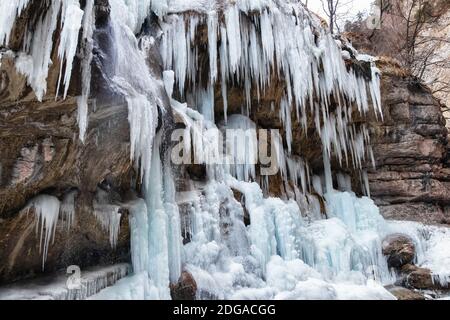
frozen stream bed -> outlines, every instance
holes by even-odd
[[[82,300],[97,293],[106,287],[114,285],[117,281],[128,275],[131,269],[129,264],[124,263],[111,266],[90,268],[81,272],[81,286],[78,290],[76,281],[69,282],[69,274],[59,274],[55,276],[49,276],[38,279],[23,281],[0,288],[0,300]]]

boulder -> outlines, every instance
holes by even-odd
[[[404,287],[422,290],[446,290],[450,289],[449,284],[445,285],[434,279],[431,270],[426,268],[423,268],[409,264],[402,266],[401,271],[404,276],[403,281]]]
[[[170,285],[171,295],[173,300],[196,300],[197,286],[196,282],[191,273],[184,271],[181,275],[178,283]]]
[[[384,239],[382,245],[383,253],[387,258],[389,268],[393,268],[397,269],[407,264],[413,263],[415,256],[415,246],[412,240],[408,237],[404,235],[399,234],[391,235]]]
[[[401,270],[405,274],[404,280],[404,284],[407,288],[411,288],[423,290],[431,290],[436,289],[435,285],[433,281],[432,275],[430,270],[426,268],[422,268],[412,265],[408,264],[403,266]]]
[[[425,299],[424,295],[419,292],[414,291],[409,289],[397,286],[389,286],[385,288],[399,300],[425,300]]]

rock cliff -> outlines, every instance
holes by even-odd
[[[94,49],[92,97],[89,104],[89,122],[85,143],[78,140],[77,109],[76,97],[81,94],[81,52],[75,59],[68,99],[55,98],[60,66],[57,50],[53,48],[51,56],[54,63],[49,70],[48,90],[40,103],[25,79],[14,67],[17,51],[24,43],[23,35],[20,31],[24,23],[35,20],[43,9],[41,2],[35,1],[23,12],[15,27],[9,48],[0,48],[3,55],[0,71],[0,259],[0,284],[34,276],[39,273],[56,271],[70,264],[77,264],[83,267],[129,261],[129,239],[127,201],[132,200],[140,189],[137,174],[130,159],[130,130],[126,102],[106,88],[101,64],[108,58],[102,45],[108,44],[108,2],[97,0],[95,4],[97,29],[95,35],[100,46]],[[450,224],[450,169],[447,132],[439,103],[428,90],[386,58],[377,62],[382,74],[383,122],[372,114],[366,119],[361,119],[355,114],[354,121],[356,125],[368,124],[376,163],[376,170],[366,163],[371,193],[386,218],[412,220],[435,224]],[[35,218],[27,206],[34,197],[44,193],[56,197],[61,201],[75,191],[75,225],[69,230],[58,223],[55,239],[49,250],[44,272],[43,270]],[[259,128],[280,129],[286,138],[278,111],[273,110],[272,103],[279,104],[284,86],[282,79],[275,78],[262,97],[254,89],[250,95],[255,102],[249,114]],[[293,128],[293,154],[300,155],[310,164],[313,171],[319,173],[323,168],[320,139],[314,132],[312,123],[308,123],[306,132],[299,123],[294,123]],[[120,215],[120,229],[118,243],[111,247],[108,232],[94,214],[99,201],[101,206],[115,208],[113,212]],[[241,88],[230,87],[228,94],[228,114],[239,113],[245,102]],[[270,194],[281,195],[287,190],[278,176],[271,179]],[[153,73],[161,80],[163,67],[158,54],[154,53],[150,62]],[[186,170],[192,180],[201,180],[205,178],[204,168],[192,166]],[[367,72],[365,64],[350,58],[347,64],[361,73]],[[215,112],[218,119],[223,117],[223,101],[217,93]],[[354,187],[360,185],[358,174],[348,167],[343,169],[353,176]],[[60,42],[60,34],[56,32],[52,41]],[[205,43],[202,62],[207,64]],[[161,99],[168,105],[168,98],[164,92]],[[178,188],[182,190],[184,181],[179,181]],[[158,26],[149,26],[150,29],[159,31]],[[205,41],[200,31],[199,42]],[[220,92],[220,82],[214,90]],[[331,162],[337,168],[337,159]]]
[[[412,76],[387,59],[381,59],[380,66],[383,71],[382,91],[384,122],[371,121],[373,147],[377,168],[369,172],[369,178],[372,197],[380,207],[382,213],[387,219],[410,220],[433,224],[450,224],[450,178],[448,134],[440,103],[431,93],[429,89],[416,81]]]

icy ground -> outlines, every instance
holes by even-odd
[[[57,276],[50,276],[39,279],[35,279],[30,281],[25,281],[0,288],[0,300],[81,300],[93,295],[105,288],[114,284],[120,279],[128,275],[130,271],[130,264],[118,264],[112,266],[91,268],[81,271],[81,289],[76,289],[68,283],[69,275],[61,274]]]

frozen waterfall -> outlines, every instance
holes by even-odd
[[[170,285],[176,283],[184,270],[190,272],[197,282],[197,299],[395,299],[383,286],[396,282],[396,273],[390,270],[382,253],[382,239],[396,232],[406,233],[416,243],[418,264],[430,268],[438,282],[450,283],[450,256],[439,249],[450,245],[450,231],[411,223],[384,221],[370,195],[365,164],[374,162],[368,126],[354,124],[352,116],[356,111],[362,118],[371,112],[381,119],[380,73],[375,58],[360,56],[350,45],[336,39],[323,28],[319,19],[295,0],[238,0],[234,1],[204,0],[109,0],[111,11],[108,24],[111,48],[109,53],[99,53],[105,61],[105,76],[112,91],[122,98],[127,107],[130,130],[130,159],[137,170],[140,197],[124,205],[130,213],[132,274],[94,296],[93,299],[170,299]],[[20,52],[14,52],[16,70],[24,75],[39,101],[46,97],[49,69],[52,65],[53,35],[58,28],[61,32],[57,50],[60,67],[56,99],[66,99],[69,95],[75,57],[80,56],[82,83],[78,104],[79,138],[84,141],[88,130],[92,67],[95,44],[95,1],[52,0]],[[283,88],[279,101],[272,102],[286,134],[271,135],[272,149],[285,192],[280,198],[267,195],[269,179],[259,173],[256,139],[261,136],[251,114],[276,80],[281,80]],[[74,194],[69,194],[62,204],[56,197],[40,196],[31,201],[28,209],[35,212],[44,264],[55,231],[60,211],[70,229],[74,216]],[[172,113],[182,127],[183,148],[193,154],[197,165],[206,165],[206,181],[185,181],[182,193],[177,189],[176,172],[184,163],[171,163],[171,146],[167,137],[172,128],[164,127],[164,120]],[[294,153],[293,127],[297,122],[305,131],[312,124],[319,138],[323,164],[323,172],[313,172],[307,160]],[[94,214],[115,247],[120,226],[120,205],[109,205],[99,190],[94,203]],[[7,46],[15,21],[29,5],[30,0],[0,2],[0,46]],[[350,177],[332,170],[331,160],[359,171],[367,197],[358,197],[352,190]],[[218,138],[226,130],[240,130],[249,134],[239,141],[236,151]],[[241,114],[231,114],[228,91],[239,88],[244,101]],[[349,49],[354,57],[369,64],[369,75],[363,75],[345,64]],[[157,74],[149,65],[151,58],[148,46],[156,46],[162,59],[163,74]],[[156,19],[160,28],[156,39],[145,31],[152,19]],[[223,102],[223,121],[216,120],[217,99]],[[218,161],[223,145],[227,162]],[[163,124],[158,132],[158,121]]]

